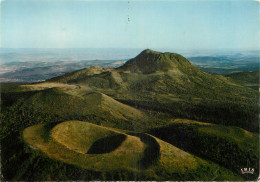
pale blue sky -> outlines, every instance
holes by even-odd
[[[195,49],[201,50],[208,49],[237,49],[248,50],[260,48],[260,41],[259,2],[249,0],[223,1],[156,1],[135,1],[131,0],[127,1],[107,1],[105,0],[96,2],[92,1],[76,0],[6,0],[1,3],[1,47],[4,48],[139,48],[192,50]]]

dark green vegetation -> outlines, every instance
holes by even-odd
[[[235,125],[251,131],[258,131],[258,110],[257,106],[258,96],[257,92],[237,84],[222,76],[215,74],[207,73],[195,67],[186,59],[181,55],[170,53],[160,53],[149,50],[145,50],[135,58],[128,61],[125,65],[113,70],[96,69],[96,67],[71,73],[67,76],[51,79],[49,82],[53,81],[78,85],[82,88],[93,91],[98,91],[113,97],[115,99],[132,106],[168,113],[175,117],[179,117],[193,119],[206,122],[219,123],[227,125]],[[94,73],[98,70],[99,75]]]
[[[17,86],[24,84],[22,83],[1,83],[0,86],[1,90],[4,89],[8,89],[13,88]]]
[[[259,89],[259,71],[252,71],[248,72],[245,72],[235,73],[227,75],[225,76],[229,78],[230,78],[235,82],[237,83],[253,89],[254,89],[258,91]]]
[[[235,175],[230,171],[213,163],[194,156],[156,138],[150,135],[143,133],[124,133],[125,131],[121,130],[119,131],[81,121],[67,121],[53,126],[52,128],[46,127],[42,124],[32,126],[25,129],[23,133],[24,140],[31,147],[42,151],[51,158],[81,167],[81,168],[104,172],[107,171],[114,171],[117,169],[124,169],[131,173],[135,173],[137,176],[144,175],[146,179],[160,180],[167,179],[185,180],[198,179],[204,180],[215,179],[225,179],[228,174],[230,179],[239,179],[239,177]],[[120,146],[113,147],[108,151],[106,146],[100,146],[104,141],[109,142],[113,145],[124,138],[124,140]],[[96,154],[98,145],[104,153]],[[92,150],[95,145],[95,152],[91,153],[86,153],[86,151]],[[45,132],[50,134],[50,139],[46,140],[45,136],[46,136]],[[112,137],[114,141],[110,141]],[[173,168],[172,166],[179,166]]]
[[[255,179],[258,172],[258,105],[258,92],[228,78],[215,74],[207,73],[193,66],[187,59],[180,55],[171,53],[160,53],[149,50],[145,50],[138,56],[117,69],[105,69],[94,67],[66,74],[43,83],[19,86],[6,89],[1,95],[2,100],[1,123],[1,144],[2,172],[5,180],[91,180],[95,179],[108,180],[229,180]],[[147,146],[144,150],[145,156],[139,162],[141,169],[154,172],[137,173],[126,169],[115,169],[108,171],[101,171],[86,169],[55,159],[47,157],[45,152],[30,148],[25,142],[22,136],[23,131],[28,127],[43,123],[46,131],[42,136],[47,142],[51,137],[49,131],[58,124],[70,120],[80,120],[106,127],[128,130],[129,134],[137,137]],[[107,153],[121,146],[124,142],[123,137],[109,138],[104,137],[93,144],[90,153]],[[170,146],[184,155],[183,149],[191,157],[183,162],[181,156],[170,157],[163,153]],[[172,122],[172,118],[183,118],[196,120],[201,122],[214,123],[214,125],[189,124],[180,122],[176,123]],[[240,169],[245,167],[255,168],[255,175],[247,176],[239,174]],[[156,139],[150,135],[156,136],[172,144],[170,145]],[[181,161],[173,167],[171,162],[178,159]],[[99,150],[98,150],[105,143],[112,144]],[[184,163],[190,166],[186,169],[180,163]],[[146,134],[148,131],[151,135]]]
[[[241,72],[258,71],[259,69],[259,54],[255,55],[247,55],[239,54],[237,55],[232,55],[212,56],[208,56],[190,57],[189,60],[196,66],[204,71],[224,75]]]
[[[189,152],[201,157],[211,160],[224,166],[234,171],[235,173],[240,174],[241,172],[240,170],[241,166],[255,166],[255,170],[259,171],[258,157],[259,155],[258,139],[258,135],[249,132],[240,128],[236,127],[229,127],[220,125],[216,125],[200,123],[188,120],[178,120],[167,126],[151,129],[149,133],[182,149]],[[259,173],[255,173],[251,179],[256,179]]]

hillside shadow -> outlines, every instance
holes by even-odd
[[[25,92],[2,92],[1,95],[1,102],[2,106],[6,107],[10,106],[14,104],[21,98],[27,99],[35,94],[39,92],[40,91],[27,91]]]
[[[147,134],[143,133],[134,133],[130,132],[126,134],[128,134],[134,136],[139,137],[141,141],[145,143],[147,146],[145,150],[144,149],[144,154],[143,158],[139,161],[138,162],[138,167],[139,165],[141,169],[146,169],[155,163],[159,160],[161,155],[160,150],[160,146],[156,139]]]
[[[88,150],[87,154],[98,154],[109,153],[113,151],[121,145],[124,140],[125,142],[126,137],[127,136],[122,134],[118,134],[116,135],[110,136],[103,138],[100,139],[93,143],[89,150]]]
[[[51,134],[50,136],[51,130],[58,124],[62,122],[48,122],[50,123],[46,123],[43,128],[44,130],[43,134],[41,136],[45,142],[48,142],[51,138]]]

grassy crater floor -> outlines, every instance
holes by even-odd
[[[40,124],[28,127],[23,132],[24,141],[34,150],[39,150],[52,159],[77,166],[83,169],[106,172],[113,171],[126,170],[140,175],[141,174],[157,180],[194,180],[198,179],[203,180],[220,180],[224,179],[237,180],[241,179],[228,170],[212,162],[201,159],[177,148],[172,145],[150,135],[145,133],[137,133],[118,130],[80,121],[68,121],[53,125]]]

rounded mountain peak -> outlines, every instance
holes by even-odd
[[[157,71],[161,71],[166,72],[170,70],[177,69],[181,67],[191,65],[189,61],[187,59],[180,55],[175,53],[164,53],[155,51],[148,49],[146,49],[143,51],[138,55],[134,58],[126,62],[123,66],[122,66],[118,68],[126,71],[137,72],[148,73],[152,73]]]
[[[160,52],[154,51],[150,49],[146,49],[144,50],[138,55],[143,54],[160,54]]]

